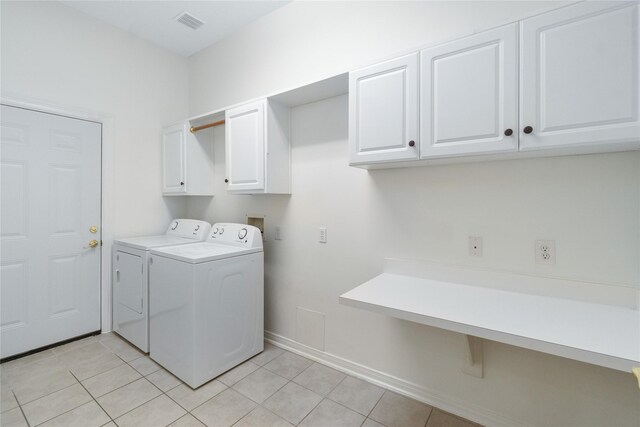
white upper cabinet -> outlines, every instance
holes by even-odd
[[[638,24],[639,18],[639,3],[584,2],[522,21],[521,36],[520,150],[529,150],[595,144],[608,144],[640,140],[640,132],[638,108],[640,95],[639,44]]]
[[[209,196],[213,195],[214,176],[213,145],[212,130],[199,131],[196,135],[190,132],[190,125],[187,121],[164,129],[162,135],[162,156],[163,160],[162,189],[164,195],[190,195]]]
[[[416,53],[349,73],[349,136],[350,164],[365,164],[404,160],[419,159],[418,118],[418,53]]]
[[[163,177],[162,188],[163,194],[184,194],[186,190],[185,182],[186,178],[185,168],[186,169],[185,155],[186,135],[186,128],[187,124],[180,124],[174,126],[168,127],[163,130],[162,139]]]
[[[518,150],[517,119],[517,93],[518,89],[517,74],[518,59],[517,54],[517,23],[506,26],[421,51],[420,134],[420,158],[448,157],[475,154],[513,152]]]
[[[291,193],[290,164],[289,126],[290,109],[274,101],[265,99],[227,110],[225,114],[225,135],[226,179],[228,192],[238,194],[259,194],[274,193],[287,194]]]

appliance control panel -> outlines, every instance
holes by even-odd
[[[176,236],[200,241],[205,240],[209,234],[211,226],[208,222],[190,219],[173,219],[170,223],[166,233],[166,235]]]
[[[208,242],[223,243],[246,248],[262,248],[262,236],[260,231],[257,227],[245,224],[229,223],[216,223],[211,228],[211,230],[207,239]]]

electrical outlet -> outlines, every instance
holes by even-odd
[[[276,226],[275,229],[275,235],[274,239],[277,240],[282,240],[281,226]]]
[[[469,255],[471,256],[478,257],[482,257],[483,253],[483,241],[482,237],[474,236],[469,236]]]
[[[556,261],[555,240],[536,240],[535,245],[535,260],[537,264],[555,265]]]
[[[322,227],[320,228],[319,229],[319,242],[322,243],[327,243],[327,229],[326,227]]]

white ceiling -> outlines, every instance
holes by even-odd
[[[287,4],[290,0],[282,1],[144,1],[113,0],[109,1],[81,1],[60,1],[64,4],[131,33],[152,43],[186,57],[191,56],[206,47],[228,36],[245,25]],[[206,23],[196,31],[178,22],[174,18],[183,11],[187,12]]]

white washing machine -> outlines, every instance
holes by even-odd
[[[256,227],[242,224],[214,224],[206,241],[192,245],[155,249],[151,251],[150,268],[150,357],[191,387],[196,388],[255,355],[263,351],[264,279],[263,249],[261,233]]]
[[[203,241],[208,235],[211,228],[210,224],[204,221],[185,219],[173,219],[164,235],[136,237],[114,240],[112,266],[113,288],[113,330],[145,353],[149,351],[148,290],[148,268],[149,250],[153,248],[191,244]]]

